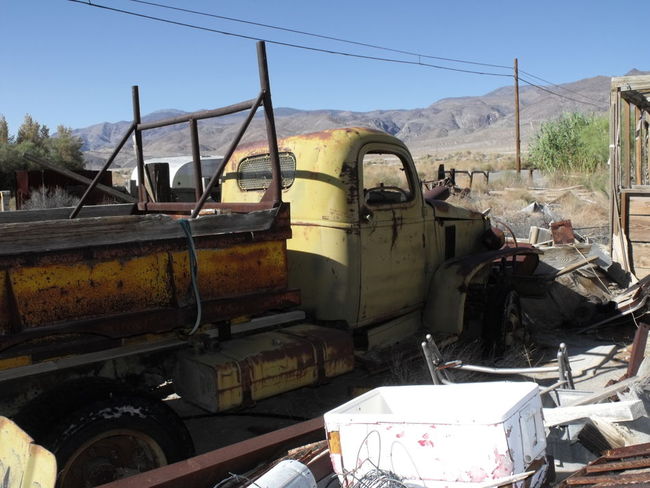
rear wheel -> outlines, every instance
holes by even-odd
[[[43,444],[57,456],[59,473],[57,485],[62,488],[85,488],[99,485],[181,460],[193,454],[192,442],[187,429],[173,411],[164,404],[145,397],[113,397],[84,406],[63,419],[48,433]]]

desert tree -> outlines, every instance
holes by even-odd
[[[7,121],[3,115],[0,115],[0,145],[3,144],[8,144],[9,142],[9,133]]]

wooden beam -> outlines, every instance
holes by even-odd
[[[629,189],[631,185],[631,165],[630,142],[630,103],[626,100],[623,99],[621,103],[623,108],[622,112],[621,131],[621,161],[623,173],[623,177],[622,186]]]
[[[59,166],[49,161],[38,158],[26,153],[22,158],[56,172],[81,183],[88,185],[92,184],[92,180],[67,169]],[[129,203],[134,203],[138,201],[135,198],[128,194],[119,191],[111,187],[101,184],[96,184],[97,189],[122,201]]]
[[[518,69],[518,60],[516,57],[514,60],[514,78],[515,122],[515,142],[516,164],[516,169],[518,175],[521,170],[520,140],[520,120],[519,97]]]
[[[638,106],[635,106],[634,114],[635,128],[634,134],[635,138],[635,165],[636,173],[635,184],[639,185],[643,184],[642,171],[642,134],[641,111]]]
[[[617,393],[635,384],[643,382],[648,379],[637,376],[634,377],[628,378],[589,395],[581,398],[567,405],[568,406],[581,406],[593,404],[600,402]]]
[[[650,216],[640,215],[629,217],[627,236],[630,240],[636,242],[650,242]]]
[[[619,187],[618,183],[619,167],[619,152],[617,146],[617,139],[619,119],[618,114],[620,95],[620,91],[613,87],[610,93],[609,132],[609,171],[610,175],[609,182],[609,232],[610,240],[609,249],[610,255],[614,255],[614,237],[620,228],[620,222],[617,209],[618,209]]]
[[[635,196],[629,195],[629,215],[650,215],[650,195],[646,196],[636,195]]]

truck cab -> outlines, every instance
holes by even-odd
[[[444,202],[425,199],[411,154],[402,141],[380,131],[364,128],[344,128],[290,137],[278,141],[282,176],[282,201],[290,203],[292,236],[287,243],[290,287],[300,289],[303,309],[316,321],[340,323],[355,330],[357,338],[368,346],[394,342],[396,338],[416,331],[424,322],[437,331],[458,332],[458,324],[436,324],[435,318],[442,315],[430,301],[441,292],[431,289],[433,278],[443,263],[459,257],[485,252],[487,248],[482,238],[490,228],[489,220],[479,213],[453,206]],[[222,202],[255,202],[261,199],[271,180],[269,152],[267,146],[253,144],[242,148],[230,159],[222,175]]]

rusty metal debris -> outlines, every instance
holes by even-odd
[[[283,451],[292,448],[323,439],[324,435],[323,417],[319,417],[256,437],[170,465],[124,479],[103,485],[102,488],[170,488],[211,487],[228,477],[229,473],[244,473],[262,462],[266,463]]]
[[[561,221],[553,222],[550,226],[553,242],[556,245],[571,244],[575,242],[575,236],[573,232],[573,228],[570,220],[563,220]]]
[[[543,367],[513,368],[498,368],[467,364],[459,360],[449,361],[445,361],[432,336],[429,333],[421,344],[424,355],[433,383],[438,385],[452,383],[448,371],[455,369],[497,375],[508,375],[557,372],[558,376],[558,381],[549,387],[542,390],[542,393],[547,393],[556,388],[563,387],[575,389],[571,368],[568,357],[567,347],[564,343],[560,344],[557,354],[557,366]]]
[[[609,450],[603,455],[563,481],[557,488],[567,488],[577,486],[588,488],[623,487],[646,487],[650,485],[650,443],[635,445]]]
[[[489,178],[489,173],[485,171],[464,171],[452,169],[446,172],[443,164],[438,167],[438,178],[434,180],[423,180],[422,183],[425,201],[445,200],[453,195],[458,196],[462,198],[470,194],[474,174],[483,174],[487,181]],[[469,186],[464,189],[456,185],[456,174],[466,174],[469,178]]]

